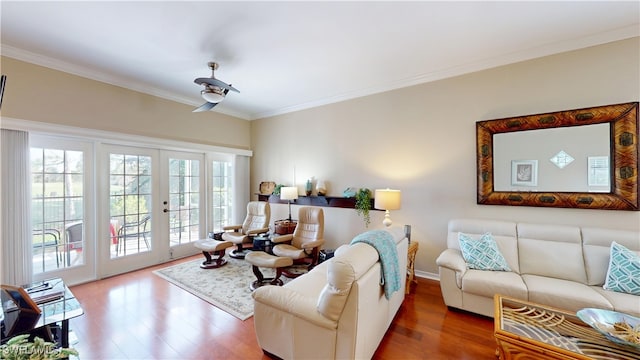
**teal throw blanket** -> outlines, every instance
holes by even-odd
[[[385,297],[389,299],[395,291],[400,291],[401,280],[398,257],[396,246],[393,237],[389,232],[382,230],[373,230],[357,235],[351,242],[351,244],[360,243],[365,243],[375,248],[378,252],[382,270],[381,284],[384,288]]]

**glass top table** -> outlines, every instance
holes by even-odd
[[[1,343],[5,342],[16,335],[27,333],[44,328],[48,330],[50,326],[59,323],[61,328],[59,342],[62,347],[69,347],[68,332],[68,320],[74,318],[83,314],[84,312],[79,302],[60,278],[55,278],[37,282],[22,287],[25,288],[37,288],[39,287],[54,291],[59,290],[64,294],[57,299],[37,304],[42,313],[36,313],[18,309],[4,291],[2,291],[2,310],[0,323]],[[30,294],[35,298],[36,292]]]
[[[573,313],[547,306],[507,297],[496,295],[495,300],[494,334],[498,345],[497,354],[501,359],[529,358],[534,359],[640,359],[640,348],[614,343],[582,321]]]

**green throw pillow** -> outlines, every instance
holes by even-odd
[[[611,246],[610,251],[610,260],[606,280],[603,288],[607,290],[635,295],[640,295],[640,256],[634,252],[619,244],[614,241]]]
[[[494,238],[490,233],[486,233],[477,240],[468,235],[463,233],[459,233],[458,238],[463,257],[467,265],[471,269],[501,271],[512,271],[501,253]]]

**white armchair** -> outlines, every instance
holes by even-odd
[[[223,227],[224,232],[222,235],[222,240],[231,242],[237,246],[229,255],[234,258],[244,259],[245,255],[244,245],[252,242],[253,237],[261,233],[269,232],[270,210],[269,202],[253,201],[247,204],[247,214],[243,223],[239,225],[232,225]]]
[[[298,222],[293,234],[289,234],[277,237],[272,240],[275,245],[273,249],[274,255],[282,257],[289,257],[296,263],[308,263],[310,269],[317,265],[319,258],[319,252],[324,242],[324,216],[323,209],[318,207],[300,207],[298,214]],[[284,271],[284,275],[290,277],[295,277],[300,274],[294,274]]]

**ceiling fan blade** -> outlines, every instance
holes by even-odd
[[[231,90],[235,92],[240,93],[240,91],[235,88],[230,84],[225,88],[228,93],[228,90]]]
[[[211,109],[217,105],[217,103],[213,103],[207,102],[206,103],[195,109],[191,112],[202,112],[211,110]]]
[[[201,85],[205,84],[225,89],[228,89],[239,93],[239,90],[238,90],[232,86],[221,81],[215,78],[197,78],[193,81],[197,84]]]

